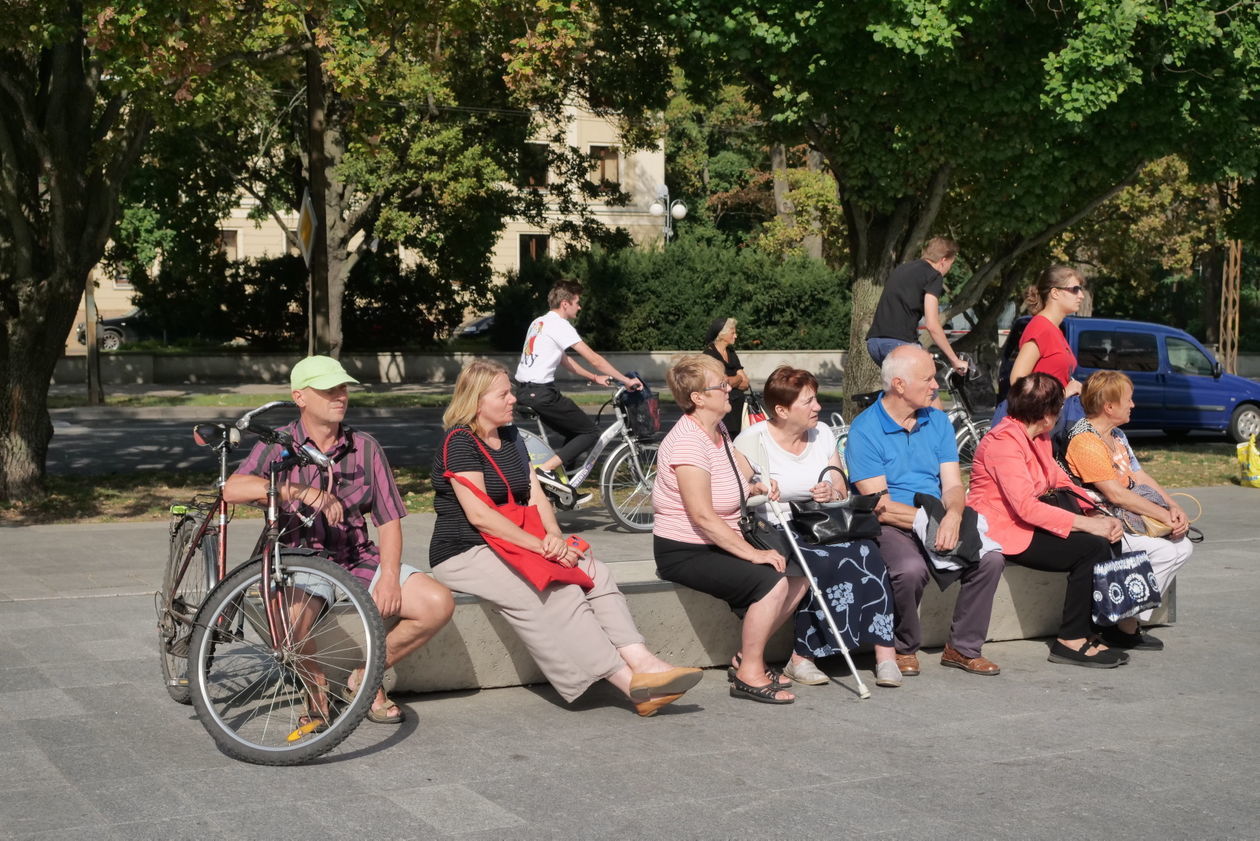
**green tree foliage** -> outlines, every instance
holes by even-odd
[[[889,269],[916,256],[921,242],[948,221],[968,238],[962,245],[977,269],[957,297],[960,308],[976,303],[1009,269],[1112,195],[1149,161],[1182,150],[1201,174],[1231,168],[1246,175],[1255,169],[1259,13],[1255,4],[1218,0],[1179,2],[1088,0],[1071,4],[998,3],[991,0],[897,0],[876,4],[793,2],[736,6],[716,0],[661,0],[661,8],[681,41],[677,59],[694,79],[739,74],[765,117],[787,135],[799,131],[822,153],[835,180],[846,222],[847,254],[854,280],[850,356],[856,388],[872,384],[875,372],[860,345]]]
[[[709,324],[716,317],[734,317],[740,321],[740,347],[754,349],[789,350],[843,347],[847,343],[848,307],[845,278],[818,261],[802,257],[783,259],[752,249],[735,247],[717,237],[696,238],[685,234],[663,251],[594,249],[572,253],[557,261],[540,261],[525,268],[497,291],[496,323],[492,341],[501,350],[518,350],[530,320],[546,310],[546,293],[558,278],[576,279],[586,288],[577,325],[588,343],[602,350],[700,350]]]

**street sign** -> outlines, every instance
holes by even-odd
[[[315,232],[317,220],[314,205],[307,188],[304,192],[297,228],[297,237],[307,268],[311,266],[311,255],[316,236]]]

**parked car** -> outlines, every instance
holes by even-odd
[[[117,351],[125,344],[153,338],[162,338],[162,331],[158,329],[147,319],[139,308],[135,308],[122,316],[98,320],[97,333],[98,348],[109,351]],[[86,345],[86,324],[81,322],[77,326],[76,338],[79,344]]]
[[[1237,443],[1260,433],[1260,383],[1226,373],[1211,352],[1186,331],[1153,323],[1115,319],[1071,317],[1065,319],[1061,328],[1079,362],[1075,377],[1082,381],[1098,369],[1121,370],[1134,381],[1134,407],[1128,429],[1153,429],[1179,435],[1194,430],[1225,432]],[[1003,361],[999,377],[999,389],[1005,393],[1020,337],[1029,319],[1026,315],[1015,321],[1003,350]]]
[[[495,319],[493,315],[489,315],[480,317],[459,328],[456,332],[457,336],[463,338],[477,337],[487,335],[493,327]]]

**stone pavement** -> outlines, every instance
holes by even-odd
[[[796,705],[776,708],[729,698],[723,672],[714,669],[684,700],[651,719],[639,719],[613,691],[599,686],[568,707],[547,686],[403,697],[409,720],[397,729],[365,723],[338,751],[310,766],[268,770],[220,756],[190,710],[167,699],[157,665],[152,596],[166,551],[163,524],[12,527],[0,531],[0,838],[217,839],[298,837],[388,839],[818,838],[895,839],[1259,839],[1260,742],[1256,732],[1260,680],[1254,534],[1260,491],[1229,487],[1195,491],[1207,510],[1202,524],[1208,535],[1179,580],[1179,623],[1158,633],[1169,645],[1163,653],[1139,653],[1121,670],[1097,671],[1048,664],[1044,640],[989,644],[984,653],[1003,666],[1002,676],[983,678],[941,668],[927,655],[922,675],[862,703],[842,686],[801,687]],[[596,530],[591,540],[612,560],[646,559],[651,538]],[[407,555],[423,557],[425,517],[410,517]],[[254,529],[242,521],[234,545]],[[844,678],[843,663],[822,664]]]

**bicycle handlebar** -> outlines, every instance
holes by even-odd
[[[293,438],[288,432],[260,423],[255,417],[278,408],[291,408],[297,405],[291,401],[272,401],[248,412],[236,421],[235,426],[238,430],[247,431],[256,435],[267,443],[278,444],[286,450],[285,458],[294,458],[301,462],[313,464],[326,469],[333,463],[328,456],[309,444],[296,445]]]
[[[237,430],[248,431],[259,435],[270,434],[275,431],[270,428],[260,424],[256,425],[253,420],[256,416],[278,408],[297,406],[291,401],[273,401],[265,404],[248,412],[235,422]]]

